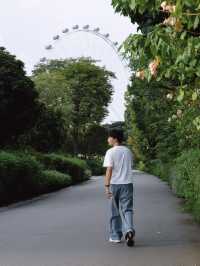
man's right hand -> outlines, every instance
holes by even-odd
[[[109,197],[109,199],[112,198],[112,192],[111,192],[109,187],[106,187],[105,189],[105,193],[108,199]]]

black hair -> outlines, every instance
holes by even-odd
[[[113,130],[109,130],[108,135],[108,137],[111,137],[118,140],[119,143],[122,143],[124,138],[123,131],[121,130],[115,129],[111,129]]]

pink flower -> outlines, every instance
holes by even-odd
[[[169,5],[168,6],[167,1],[165,1],[161,3],[161,8],[162,6],[163,11],[172,13],[175,12],[176,8],[176,6],[174,5]]]
[[[178,109],[180,110],[177,110],[177,117],[179,117],[179,119],[182,115],[182,110]]]
[[[175,26],[177,21],[176,18],[171,16],[171,17],[168,18],[163,21],[163,24],[166,25],[171,26]]]
[[[144,80],[145,76],[144,74],[144,70],[141,70],[136,72],[136,77],[142,80]]]
[[[156,76],[157,72],[157,69],[159,64],[158,60],[156,60],[152,61],[149,65],[149,69],[152,76]]]
[[[167,5],[167,1],[165,1],[161,3],[161,6],[164,11]]]
[[[172,93],[168,93],[166,96],[167,99],[172,100],[173,98],[173,94]]]

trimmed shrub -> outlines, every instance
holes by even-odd
[[[59,171],[65,174],[69,174],[72,178],[72,182],[75,183],[83,181],[88,179],[91,174],[88,168],[86,161],[76,158],[64,157],[66,156],[58,154],[51,153],[51,154],[40,155],[40,159],[48,169],[55,170]]]
[[[192,212],[193,210],[193,214],[194,216],[196,221],[200,223],[200,195],[197,200],[194,202],[193,208]]]
[[[184,151],[178,158],[174,160],[171,164],[167,163],[164,164],[161,160],[152,160],[148,165],[148,171],[152,174],[157,176],[166,181],[168,181],[173,191],[178,197],[183,198],[185,202],[185,207],[184,205],[185,210],[190,211],[193,215],[196,221],[200,222],[200,149],[195,149],[197,150],[192,150]]]
[[[87,179],[91,176],[91,172],[88,168],[87,163],[83,160],[75,158],[68,158],[61,155],[53,154],[48,154],[44,155],[38,152],[24,151],[0,151],[0,205],[5,205],[20,200],[26,199],[38,195],[56,190]],[[45,170],[45,166],[49,168]]]
[[[92,173],[92,175],[99,176],[104,174],[104,169],[102,165],[103,165],[103,161],[100,159],[90,158],[92,159],[88,159],[87,162],[87,164],[89,167]]]
[[[71,177],[69,175],[61,173],[55,170],[44,170],[41,175],[40,186],[42,192],[47,192],[56,190],[67,186],[71,185],[72,181]]]
[[[144,162],[143,161],[139,161],[136,165],[136,169],[140,171],[145,171],[146,170],[146,166]]]
[[[0,198],[1,202],[5,202],[6,203],[18,199],[22,199],[35,194],[38,192],[38,184],[40,179],[40,175],[43,168],[41,164],[32,156],[27,154],[22,154],[18,155],[10,152],[0,151],[0,192],[1,190]]]
[[[156,160],[152,160],[148,163],[147,170],[147,171],[153,175],[160,177],[162,180],[167,181],[168,181],[168,180],[170,173],[171,169],[171,165],[168,163],[164,163],[160,160],[158,159],[154,159]]]
[[[170,180],[170,181],[172,188],[179,197],[183,197],[185,200],[187,209],[191,210],[197,220],[200,221],[200,152],[197,148],[197,150],[191,150],[183,152],[182,155],[175,160],[175,165],[173,169],[174,174],[173,175]]]

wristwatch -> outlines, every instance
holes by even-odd
[[[110,187],[110,185],[105,185],[105,187]]]

